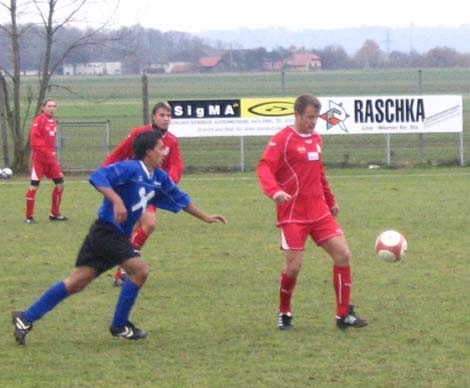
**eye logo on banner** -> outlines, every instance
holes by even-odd
[[[327,126],[327,130],[332,128],[337,125],[338,125],[341,130],[347,133],[349,132],[344,122],[349,116],[343,107],[342,103],[338,104],[333,101],[329,100],[329,110],[320,115],[320,119],[321,118],[326,121]]]
[[[257,116],[289,116],[294,114],[294,102],[278,101],[270,101],[268,102],[264,102],[253,106],[248,109],[249,112]]]

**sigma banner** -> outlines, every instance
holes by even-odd
[[[316,127],[317,131],[323,135],[334,134],[387,134],[410,133],[450,133],[463,131],[463,116],[462,95],[424,95],[410,96],[372,96],[350,97],[320,97],[322,107]],[[252,98],[209,100],[181,100],[168,101],[172,107],[172,118],[171,131],[180,137],[245,136],[270,136],[286,126],[294,123],[294,105],[295,97],[289,98]]]

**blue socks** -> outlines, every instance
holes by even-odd
[[[50,287],[28,308],[24,312],[24,317],[28,322],[32,323],[42,318],[49,311],[56,307],[56,305],[69,296],[64,281],[60,281]],[[127,324],[130,312],[139,293],[140,287],[127,278],[123,285],[117,303],[112,323],[113,326],[123,326]]]
[[[54,308],[58,303],[65,299],[69,295],[65,285],[64,281],[60,281],[48,288],[42,296],[27,309],[24,313],[24,317],[28,322],[32,323],[37,320],[41,318],[48,312]]]
[[[127,278],[122,286],[121,292],[118,299],[112,323],[113,326],[123,326],[127,324],[129,315],[135,301],[141,288],[129,279],[131,278]]]

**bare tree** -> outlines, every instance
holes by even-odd
[[[0,87],[3,91],[1,100],[4,105],[0,110],[5,112],[6,122],[12,135],[14,150],[13,168],[18,171],[25,171],[27,166],[27,155],[29,151],[29,142],[25,130],[31,107],[35,107],[34,113],[38,113],[42,102],[50,89],[55,86],[51,83],[51,77],[69,54],[80,47],[102,43],[99,39],[99,33],[107,27],[115,12],[119,3],[116,1],[116,5],[110,17],[96,28],[87,28],[85,32],[62,47],[60,53],[52,57],[56,34],[62,29],[74,23],[79,23],[81,14],[89,0],[11,0],[7,1],[0,1],[0,12],[7,12],[9,16],[9,23],[0,24],[0,31],[7,36],[10,47],[10,60],[9,67],[0,67]],[[31,95],[27,96],[25,107],[20,105],[22,101],[21,90],[21,58],[20,41],[27,31],[33,29],[39,29],[43,46],[38,79],[38,86],[35,96]],[[23,18],[30,21],[24,23],[20,23]]]

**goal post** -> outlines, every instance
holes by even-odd
[[[111,125],[109,120],[104,121],[58,121],[57,148],[57,155],[64,172],[88,172],[96,169],[103,161],[110,150],[110,135]]]

